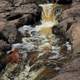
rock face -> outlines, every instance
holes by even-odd
[[[55,1],[59,4],[71,4],[72,2],[72,0],[64,0],[66,1],[62,0],[57,0]]]
[[[5,62],[6,61],[5,59],[5,55],[8,55],[4,53],[7,53],[10,49],[11,51],[11,47],[13,43],[21,42],[22,35],[19,33],[18,28],[21,27],[26,24],[31,25],[35,24],[36,22],[40,20],[41,12],[41,8],[37,5],[36,0],[0,0],[0,71],[3,69],[5,64],[1,63],[1,61]],[[16,62],[18,62],[19,55],[15,55],[15,53],[11,54],[9,58],[12,59],[13,59],[12,62],[18,61]],[[14,60],[15,58],[17,60]]]
[[[73,50],[73,54],[71,55],[76,59],[73,60],[69,63],[63,66],[62,70],[59,75],[58,75],[52,79],[50,80],[80,80],[80,66],[79,62],[80,64],[80,59],[79,54],[80,56],[79,52],[80,54],[80,0],[73,0],[73,2],[71,6],[66,9],[62,12],[62,20],[60,22],[60,27],[62,31],[67,35],[64,36],[67,36],[67,39],[70,40],[70,41],[72,45]],[[75,58],[76,55],[77,58]]]
[[[64,66],[64,72],[52,79],[50,80],[80,80],[80,66],[79,61],[80,63],[80,58],[79,58],[77,59],[76,59]],[[76,65],[77,65],[77,66],[76,67]]]
[[[80,48],[80,45],[79,47],[80,42],[79,35],[80,37],[79,31],[80,33],[79,28],[80,30],[80,23],[79,25],[80,21],[80,1],[78,0],[73,0],[73,3],[71,7],[67,9],[62,12],[62,19],[60,23],[61,30],[62,28],[64,32],[69,40],[71,41],[73,49],[73,53],[79,53],[80,51],[79,52]]]
[[[2,51],[10,49],[10,45],[5,42],[6,41],[0,40],[0,50],[4,50]]]
[[[36,21],[40,19],[41,10],[39,6],[36,4],[35,0],[23,0],[25,1],[21,0],[2,0],[4,1],[1,0],[0,3],[0,18],[2,18],[8,21],[8,22],[13,21],[14,25],[14,26],[18,24],[18,20],[21,18],[22,19],[23,18],[27,18],[28,19],[28,17],[32,17],[30,18],[29,18],[31,21],[32,22],[28,25],[34,24]],[[27,23],[28,23],[25,19],[23,20]],[[23,16],[26,15],[25,17]],[[38,19],[36,18],[39,17]],[[33,21],[34,23],[32,23]]]
[[[2,30],[1,34],[2,33],[4,38],[5,38],[7,42],[12,44],[12,43],[16,42],[18,33],[16,28],[15,27],[11,25],[10,27],[10,25],[6,25],[6,27]]]
[[[2,0],[4,1],[0,0],[0,39],[2,39],[11,44],[14,43],[19,40],[19,37],[16,36],[21,34],[19,32],[18,34],[17,28],[22,26],[26,24],[31,25],[35,24],[36,22],[40,20],[41,10],[41,8],[37,5],[36,0]]]
[[[72,24],[72,25],[68,31],[67,33],[69,34],[67,34],[72,43],[73,51],[73,53],[79,53],[80,51],[80,23],[76,23]]]

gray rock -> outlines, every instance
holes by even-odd
[[[14,26],[10,25],[6,25],[2,31],[1,32],[4,37],[5,38],[7,42],[11,44],[16,42],[18,33],[17,30]]]
[[[9,49],[10,51],[10,46],[6,41],[2,40],[0,40],[0,50],[7,52]]]

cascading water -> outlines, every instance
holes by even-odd
[[[21,67],[22,66],[26,66],[22,68],[18,75],[15,75],[19,72],[17,72],[14,74],[10,73],[15,71],[13,69],[13,71],[9,69],[10,67],[6,70],[9,70],[3,74],[2,79],[3,80],[10,80],[9,77],[11,77],[11,80],[50,80],[48,79],[54,76],[54,72],[55,70],[59,70],[59,68],[54,61],[54,60],[59,58],[60,56],[60,51],[61,47],[58,44],[59,38],[55,38],[57,37],[52,33],[52,28],[59,23],[58,22],[56,19],[55,10],[56,4],[40,4],[40,5],[42,8],[43,9],[42,14],[42,18],[41,23],[40,25],[36,25],[35,28],[34,28],[30,26],[25,25],[22,27],[18,29],[23,35],[26,33],[28,33],[29,37],[23,37],[22,39],[22,43],[17,43],[12,45],[12,50],[15,50],[13,49],[18,48],[20,51],[21,56],[22,54],[22,62],[21,64],[23,65],[19,65]],[[27,57],[27,61],[25,60]],[[13,66],[14,68],[16,67],[14,66]],[[19,66],[17,65],[15,65],[17,66]],[[6,75],[7,73],[7,77]]]
[[[41,25],[37,25],[36,27],[40,33],[46,36],[53,34],[52,33],[52,28],[53,26],[58,24],[57,19],[56,21],[55,11],[54,13],[55,9],[55,6],[57,5],[53,4],[42,4],[39,6],[41,6],[43,10],[42,13],[42,18],[41,22],[42,24]]]

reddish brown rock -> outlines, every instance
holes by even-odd
[[[15,49],[15,50],[11,52],[12,53],[8,55],[6,59],[8,60],[6,60],[8,64],[9,63],[19,63],[20,62],[20,58],[19,51]]]

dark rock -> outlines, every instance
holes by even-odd
[[[21,5],[21,6],[16,8],[14,11],[15,13],[19,13],[24,14],[22,18],[20,19],[25,19],[24,23],[25,22],[28,23],[29,25],[31,21],[31,24],[33,21],[33,23],[40,20],[41,13],[41,9],[42,8],[38,7],[39,6],[34,3],[30,4],[30,3],[26,5]],[[27,21],[28,21],[29,22],[27,22]]]
[[[68,30],[70,29],[68,28],[70,28],[72,24],[76,22],[76,19],[75,21],[73,17],[68,17],[70,18],[64,19],[59,23],[60,28],[65,32]]]
[[[8,21],[11,26],[12,24],[16,27],[18,28],[20,25],[20,27],[23,26],[25,24],[30,24],[28,25],[35,24],[37,20],[38,21],[39,21],[41,16],[41,8],[37,5],[36,0],[2,0],[4,1],[1,0],[0,3],[1,4],[0,7],[0,18],[2,18]],[[24,23],[23,25],[23,20],[24,22]]]
[[[20,55],[18,50],[16,49],[13,51],[8,55],[6,59],[7,63],[19,63],[20,59]]]
[[[72,0],[57,0],[55,1],[59,4],[71,4],[72,2]]]
[[[12,43],[10,44],[17,42],[21,36],[19,37],[17,37],[18,34],[18,36],[21,34],[19,33],[18,33],[16,28],[20,27],[24,25],[28,25],[26,24],[32,25],[36,23],[36,21],[39,21],[40,19],[41,13],[41,9],[35,2],[35,0],[23,0],[25,1],[21,0],[14,0],[12,3],[12,0],[4,0],[0,2],[1,6],[0,7],[1,11],[0,9],[1,14],[0,12],[0,18],[4,19],[6,22],[2,21],[0,21],[0,27],[1,25],[0,30],[0,38],[8,42],[8,43]]]
[[[0,50],[4,51],[5,52],[9,50],[10,50],[10,46],[6,41],[2,40],[0,40]]]
[[[0,63],[0,73],[6,66],[6,64]]]
[[[9,21],[14,20],[19,18],[22,17],[22,14],[18,13],[12,13],[8,15],[7,14],[6,19]]]
[[[34,24],[35,20],[35,18],[31,15],[33,14],[29,14],[25,15],[21,18],[20,18],[18,23],[17,26],[28,25]]]
[[[7,41],[7,42],[11,44],[16,42],[18,33],[16,28],[14,26],[10,25],[6,25],[2,31],[1,32],[1,33],[3,36]]]

